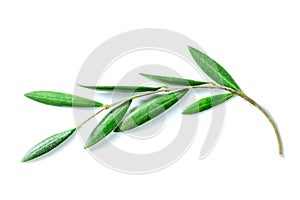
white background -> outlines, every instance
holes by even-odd
[[[300,164],[299,159],[300,146],[299,121],[299,98],[298,77],[300,44],[299,31],[300,8],[296,1],[188,1],[181,3],[174,1],[97,1],[52,1],[46,4],[39,1],[12,1],[0,2],[1,131],[0,150],[1,154],[0,199],[121,199],[155,199],[159,198],[180,199],[299,199]],[[62,151],[35,162],[23,164],[20,160],[29,147],[48,135],[74,126],[73,114],[71,110],[45,106],[26,99],[23,94],[30,91],[43,89],[67,92],[73,91],[76,78],[82,64],[88,55],[100,44],[114,35],[134,29],[151,27],[174,30],[191,38],[201,45],[208,54],[222,64],[232,75],[247,94],[268,108],[279,125],[284,143],[286,158],[278,157],[275,137],[271,127],[259,112],[241,99],[236,98],[227,105],[226,119],[221,138],[213,152],[205,160],[198,160],[199,152],[206,133],[199,134],[188,152],[177,162],[163,171],[146,175],[129,175],[113,171],[95,161],[82,147],[80,140],[75,136]]]

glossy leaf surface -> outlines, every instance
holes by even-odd
[[[197,101],[186,108],[182,113],[183,114],[192,114],[204,111],[218,105],[223,103],[235,95],[231,93],[227,93],[229,94],[221,94],[208,97],[201,99],[198,101]]]
[[[95,128],[92,132],[88,139],[86,143],[85,148],[88,148],[94,145],[99,142],[115,129],[119,124],[123,118],[131,104],[131,100],[129,101],[127,101],[119,106],[110,111],[100,122]]]
[[[219,64],[211,58],[202,52],[192,47],[188,47],[191,54],[195,61],[202,70],[213,80],[219,84],[236,90],[241,91],[240,87],[237,84],[228,72]]]
[[[161,114],[167,110],[183,97],[187,92],[189,90],[183,90],[179,91],[167,94],[154,98],[151,100],[133,110],[133,111],[126,116],[120,125],[115,131],[117,132],[126,131],[137,127],[151,120],[157,116]]]
[[[199,81],[188,79],[186,79],[174,77],[163,76],[155,75],[141,73],[139,74],[149,79],[160,82],[169,84],[178,85],[182,85],[186,86],[193,85],[200,85],[208,83],[206,82]]]
[[[85,88],[97,90],[104,91],[121,92],[142,92],[151,91],[155,91],[161,88],[162,87],[156,87],[138,86],[88,86],[80,85],[81,87],[85,87]]]
[[[25,96],[35,101],[49,105],[58,106],[77,107],[99,107],[103,105],[102,103],[81,97],[69,94],[59,92],[47,91],[33,91],[35,92],[26,93]]]
[[[66,140],[74,133],[76,129],[74,128],[69,130],[68,130],[51,136],[45,139],[34,146],[26,153],[22,160],[22,162],[26,162],[32,160],[41,156],[47,153],[60,145],[60,144]]]

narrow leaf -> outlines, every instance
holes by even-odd
[[[198,101],[197,101],[186,108],[182,113],[183,114],[192,114],[204,111],[220,104],[223,103],[235,95],[231,93],[227,93],[229,94],[221,94],[208,97],[201,99]]]
[[[100,141],[104,138],[116,128],[120,123],[127,111],[130,106],[131,102],[131,100],[129,101],[127,101],[109,112],[100,122],[95,128],[92,132],[88,139],[86,143],[85,148],[88,148],[94,145]]]
[[[132,112],[127,115],[119,126],[115,131],[116,132],[120,132],[129,130],[137,127],[151,120],[162,113],[167,110],[179,100],[186,94],[188,90],[182,90],[175,92],[171,93],[154,98],[151,100],[133,110]]]
[[[206,82],[199,81],[188,79],[186,79],[174,77],[163,76],[155,75],[141,73],[139,74],[149,79],[160,82],[169,84],[178,85],[183,85],[187,86],[192,85],[200,85],[208,83]]]
[[[78,86],[84,87],[90,89],[105,91],[122,92],[132,92],[130,93],[137,92],[155,91],[157,90],[161,88],[162,87],[155,87],[137,86],[88,86],[80,85]]]
[[[219,84],[236,90],[241,91],[240,87],[237,84],[228,72],[219,64],[208,56],[202,52],[194,48],[189,46],[189,50],[191,54],[195,61],[199,66],[208,76]]]
[[[22,160],[22,162],[26,162],[32,160],[49,152],[58,146],[67,139],[75,132],[76,128],[74,128],[69,130],[68,130],[51,136],[42,141],[31,148],[25,155]]]
[[[44,104],[57,106],[80,107],[99,107],[103,105],[102,103],[81,97],[69,94],[59,92],[47,91],[33,91],[35,92],[26,93],[25,96],[31,99]]]

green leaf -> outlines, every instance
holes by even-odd
[[[163,76],[155,75],[141,73],[139,74],[149,79],[160,82],[169,84],[178,85],[183,85],[187,86],[192,85],[200,85],[208,83],[206,82],[199,81],[188,79],[186,79],[174,77]]]
[[[155,91],[159,89],[161,89],[161,87],[155,87],[137,86],[88,86],[80,85],[78,86],[84,87],[90,89],[105,91],[122,92],[142,92],[151,91]]]
[[[59,92],[47,91],[33,91],[35,92],[26,93],[25,96],[31,99],[44,104],[57,106],[82,107],[101,107],[103,104],[99,102],[73,95]]]
[[[120,132],[129,130],[137,127],[151,120],[162,113],[168,109],[184,96],[187,92],[189,90],[183,90],[179,91],[167,94],[154,98],[151,100],[133,110],[132,112],[127,115],[119,126],[115,131],[116,132]]]
[[[194,48],[189,46],[189,50],[191,54],[195,61],[199,66],[208,76],[219,84],[236,90],[241,91],[240,87],[237,84],[228,72],[219,64],[208,56],[202,52]]]
[[[76,128],[75,128],[68,130],[51,136],[42,141],[31,148],[25,155],[22,160],[22,162],[26,162],[34,159],[39,157],[52,150],[58,146],[67,139],[75,132]]]
[[[197,101],[186,108],[182,113],[183,114],[192,114],[204,111],[220,104],[226,101],[235,95],[231,93],[226,93],[228,94],[221,94],[208,97],[201,99],[198,101]]]
[[[131,104],[132,100],[129,100],[109,112],[100,122],[95,128],[92,132],[88,139],[84,148],[88,148],[94,145],[100,141],[104,138],[116,128],[120,123],[127,111]]]

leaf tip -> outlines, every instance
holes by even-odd
[[[97,143],[98,142],[96,142],[92,139],[90,138],[92,137],[89,137],[84,147],[84,149],[87,149],[91,147]]]
[[[77,86],[89,89],[93,89],[92,86],[89,86],[80,84],[76,84]]]
[[[183,110],[181,114],[188,115],[196,113],[196,112],[191,110],[190,107],[187,107],[184,111]]]
[[[102,103],[95,101],[95,107],[102,107],[104,105]]]
[[[77,83],[75,84],[80,87],[86,87],[84,85]]]
[[[197,49],[191,46],[188,46],[189,51],[191,52],[196,50]]]
[[[144,73],[139,73],[139,75],[146,77],[149,75]]]
[[[22,163],[24,163],[28,161],[30,161],[25,157],[24,156],[21,160]]]
[[[22,164],[23,163],[27,162],[34,159],[36,158],[29,155],[28,154],[27,152],[25,155],[21,160]]]
[[[191,114],[185,110],[181,112],[183,113],[180,113],[186,115],[187,114]]]
[[[203,53],[201,52],[197,49],[191,46],[188,46],[188,49],[192,57],[195,59],[196,54],[199,53]]]
[[[87,149],[95,145],[96,144],[98,143],[94,141],[89,138],[86,143],[84,147],[84,149]]]
[[[32,92],[27,92],[29,93],[25,93],[24,96],[28,98],[31,98]]]

